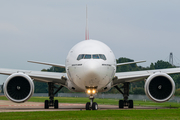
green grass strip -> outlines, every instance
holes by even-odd
[[[159,119],[168,120],[179,120],[180,118],[180,114],[179,116],[180,110],[180,109],[162,109],[160,110],[110,110],[84,111],[62,111],[44,112],[16,112],[4,113],[0,113],[1,118],[0,119],[3,120],[17,120],[15,119],[22,120],[27,120],[25,119],[31,120],[36,119],[36,120],[40,119],[47,120],[61,120],[65,119],[72,120],[112,120],[120,120],[118,119],[127,120],[161,120]]]

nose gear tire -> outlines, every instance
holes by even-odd
[[[86,110],[90,110],[90,102],[87,102],[86,105]]]
[[[92,106],[92,110],[97,110],[98,108],[98,104],[95,102],[93,102]]]

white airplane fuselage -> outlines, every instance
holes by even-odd
[[[77,44],[70,50],[66,59],[66,69],[67,75],[69,79],[67,85],[68,83],[68,88],[73,91],[79,92],[83,92],[87,90],[87,88],[95,88],[97,92],[101,92],[109,90],[111,87],[112,78],[114,77],[116,70],[116,60],[114,54],[110,48],[105,44],[99,41],[95,40],[86,40]]]

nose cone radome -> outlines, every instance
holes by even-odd
[[[85,86],[92,87],[96,87],[98,85],[101,78],[101,74],[100,76],[101,71],[101,67],[100,63],[99,63],[96,61],[90,61],[92,60],[88,61],[84,64],[83,68],[85,69],[83,69],[84,71],[83,70],[84,74],[83,79]]]

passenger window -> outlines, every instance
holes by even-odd
[[[106,59],[105,55],[101,54],[99,54],[100,58],[104,60],[106,60]]]
[[[91,55],[90,54],[86,54],[84,58],[85,59],[91,59]]]
[[[99,59],[99,55],[98,54],[94,54],[96,55],[93,55],[93,59]]]
[[[77,59],[78,60],[80,60],[84,58],[84,54],[80,54]]]

